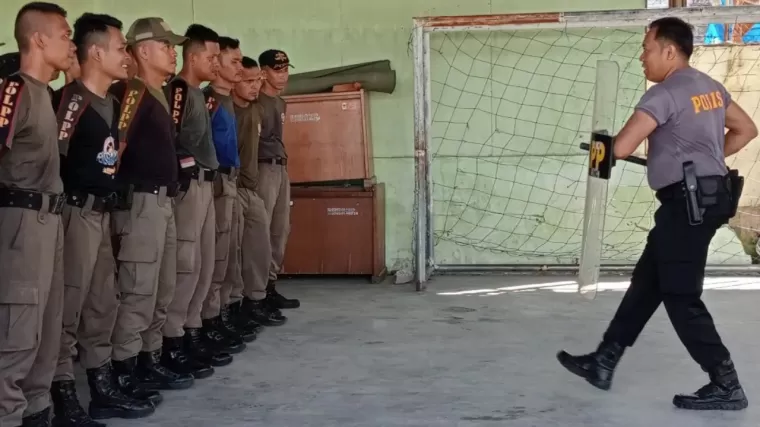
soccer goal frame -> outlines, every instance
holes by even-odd
[[[469,272],[562,271],[573,272],[578,270],[578,265],[436,265],[434,257],[434,239],[431,166],[432,160],[430,151],[432,116],[430,35],[434,32],[461,32],[588,28],[594,27],[621,28],[631,28],[640,27],[643,35],[648,24],[656,19],[668,16],[681,18],[693,25],[704,25],[714,23],[760,22],[760,7],[754,6],[616,10],[599,11],[450,16],[417,17],[413,19],[412,42],[414,81],[414,145],[415,173],[414,274],[418,290],[423,290],[430,276],[435,272]],[[623,272],[631,270],[632,266],[616,266],[603,266],[602,270]],[[737,271],[737,266],[709,266],[710,271]],[[748,265],[739,267],[740,272],[756,271],[755,266]]]

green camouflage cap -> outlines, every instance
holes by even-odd
[[[126,35],[127,44],[132,46],[142,41],[151,40],[164,41],[174,45],[182,44],[188,38],[178,35],[172,31],[170,27],[162,18],[154,17],[137,19],[130,27]]]

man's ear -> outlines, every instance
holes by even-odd
[[[32,44],[33,44],[37,45],[40,49],[44,48],[46,44],[41,32],[34,32],[31,37],[30,39]]]

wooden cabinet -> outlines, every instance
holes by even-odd
[[[385,197],[383,184],[377,184],[367,190],[348,188],[291,188],[291,231],[283,264],[283,274],[334,275],[364,275],[371,276],[373,281],[382,280],[386,274],[385,263]]]
[[[367,122],[367,102],[364,90],[353,92],[316,94],[284,97],[287,104],[287,109],[283,131],[283,141],[288,154],[288,171],[292,184],[327,181],[365,179],[373,176],[372,151]]]
[[[283,139],[288,155],[288,171],[291,181],[291,230],[286,250],[282,274],[289,275],[367,275],[377,282],[385,277],[385,196],[384,185],[375,183],[372,162],[372,148],[369,136],[367,101],[365,91],[331,93],[285,97],[287,108],[283,133]]]

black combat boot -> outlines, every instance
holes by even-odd
[[[50,407],[34,414],[22,418],[22,427],[50,427]]]
[[[133,357],[122,361],[112,361],[112,365],[113,369],[119,389],[128,397],[138,400],[145,400],[150,401],[156,408],[163,400],[163,396],[157,391],[148,389],[136,378],[135,374],[137,362],[137,357]]]
[[[53,427],[106,427],[106,425],[93,420],[81,406],[78,397],[76,389],[75,381],[70,380],[52,382],[50,391],[53,404],[53,418],[52,423]]]
[[[233,321],[239,330],[241,330],[258,335],[264,327],[260,324],[259,324],[254,321],[242,311],[242,300],[233,303],[229,305],[230,310]]]
[[[213,351],[219,351],[231,354],[236,354],[242,352],[247,347],[240,337],[226,336],[221,333],[220,330],[224,330],[221,320],[221,316],[210,319],[204,319],[202,330],[203,336],[206,342]]]
[[[267,295],[265,299],[266,303],[273,308],[280,309],[294,309],[300,307],[300,301],[297,299],[289,299],[280,294],[276,289],[276,285],[274,281],[269,281],[266,291]]]
[[[220,367],[228,365],[233,362],[233,357],[228,353],[218,350],[213,349],[207,342],[200,328],[186,328],[184,338],[184,346],[190,358],[204,364],[214,367]]]
[[[587,355],[573,356],[564,351],[560,351],[557,355],[557,358],[562,365],[572,373],[581,377],[594,386],[602,390],[608,390],[610,389],[615,369],[624,352],[624,348],[618,344],[612,343],[602,342],[596,351]]]
[[[196,379],[202,379],[210,377],[214,373],[214,369],[210,365],[203,363],[196,359],[191,358],[185,351],[183,347],[183,337],[178,337],[172,338],[164,337],[161,359],[161,365],[178,374],[190,374]]]
[[[729,360],[721,363],[708,371],[710,382],[692,394],[686,395],[676,395],[673,399],[673,404],[678,408],[694,410],[741,410],[748,407],[748,400],[742,387],[739,382],[737,373],[731,360]]]
[[[155,410],[155,406],[148,400],[138,400],[128,396],[121,391],[118,386],[118,383],[110,363],[94,369],[90,369],[86,370],[91,399],[89,406],[89,414],[92,418],[97,419],[119,418],[130,419],[142,418],[151,415]],[[56,419],[58,415],[56,410]]]
[[[263,300],[258,301],[247,298],[244,297],[242,304],[241,311],[245,314],[252,320],[257,323],[266,326],[279,326],[285,324],[287,320],[287,317],[283,316],[279,310],[271,307]]]
[[[186,389],[192,387],[194,380],[193,376],[189,374],[179,374],[168,369],[160,364],[161,356],[161,349],[150,352],[139,352],[136,371],[136,375],[139,381],[147,388],[153,390],[177,390]]]
[[[230,305],[226,305],[222,307],[220,316],[221,320],[221,327],[224,329],[219,332],[226,336],[239,337],[243,342],[253,342],[256,338],[256,332],[249,329],[245,330],[239,327],[238,323],[236,323]]]

